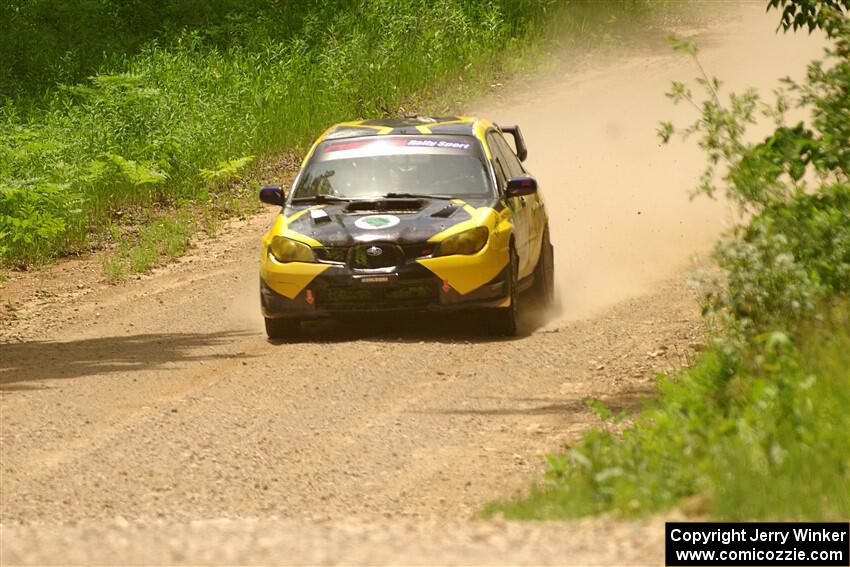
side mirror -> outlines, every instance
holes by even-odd
[[[260,201],[267,204],[280,206],[284,206],[286,202],[286,197],[281,185],[269,185],[267,186],[263,186],[259,194]]]
[[[538,188],[537,182],[535,178],[531,176],[520,176],[516,177],[512,177],[507,183],[505,198],[511,198],[524,196],[533,194],[537,192]]]

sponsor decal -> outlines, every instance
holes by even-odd
[[[425,138],[415,138],[409,139],[405,138],[387,139],[378,136],[378,139],[333,142],[324,144],[324,152],[328,153],[340,151],[363,149],[370,150],[388,146],[401,146],[462,150],[469,150],[472,146],[470,143],[447,140],[441,140]]]
[[[329,143],[324,147],[324,152],[328,153],[330,152],[350,150],[365,148],[370,148],[370,146],[379,147],[390,145],[393,146],[401,146],[405,145],[404,139],[395,139],[389,140],[381,138],[377,139],[350,141],[345,141]]]
[[[341,151],[360,148],[368,144],[369,142],[361,142],[342,142],[329,144],[324,147],[324,151],[327,152]]]
[[[470,143],[452,141],[428,139],[420,139],[412,139],[407,142],[407,146],[412,147],[418,147],[441,148],[449,149],[466,150],[472,147]]]
[[[355,222],[355,227],[366,230],[376,230],[393,227],[399,224],[400,220],[397,216],[391,215],[370,215],[359,218]]]

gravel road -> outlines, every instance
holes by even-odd
[[[655,373],[680,366],[703,336],[697,307],[686,281],[692,256],[705,253],[728,217],[724,207],[708,201],[689,202],[687,193],[700,171],[701,157],[691,145],[660,149],[653,133],[658,120],[679,115],[662,97],[670,81],[695,75],[688,59],[648,47],[625,55],[594,56],[526,84],[494,93],[471,110],[504,122],[520,122],[530,145],[530,168],[541,179],[554,225],[562,313],[526,317],[521,336],[510,341],[481,337],[475,317],[377,319],[310,325],[300,343],[276,344],[266,341],[258,313],[256,243],[271,211],[232,224],[217,241],[196,240],[189,256],[119,288],[100,283],[96,261],[67,260],[35,273],[10,273],[0,291],[7,308],[0,331],[0,564],[15,564],[659,564],[662,560],[662,520],[634,524],[606,519],[544,524],[470,520],[485,502],[521,491],[542,469],[542,456],[598,423],[585,402],[598,398],[615,410],[635,410],[652,391]],[[762,3],[741,7],[734,24],[693,29],[703,46],[703,63],[738,89],[747,84],[768,87],[782,74],[798,74],[818,49],[817,41],[803,36],[774,37],[775,18],[763,16]]]

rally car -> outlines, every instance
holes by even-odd
[[[553,249],[549,236],[547,212],[536,179],[521,165],[528,153],[519,127],[499,126],[484,119],[461,117],[419,117],[348,122],[332,126],[312,146],[287,195],[279,185],[261,188],[260,201],[283,208],[261,242],[261,303],[268,337],[285,338],[297,335],[301,321],[323,317],[369,316],[373,312],[485,310],[486,329],[502,335],[516,334],[520,292],[531,290],[542,305],[552,302],[554,293]],[[513,139],[513,149],[505,137],[505,133]]]

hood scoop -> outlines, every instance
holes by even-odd
[[[379,199],[377,200],[360,200],[350,202],[345,208],[345,212],[352,213],[409,213],[421,211],[424,203],[419,199]]]
[[[314,209],[310,211],[310,215],[312,220],[314,224],[319,224],[332,221],[330,217],[327,212],[321,209]]]
[[[450,204],[440,209],[432,214],[431,217],[440,218],[448,218],[452,216],[460,207],[458,205]]]

